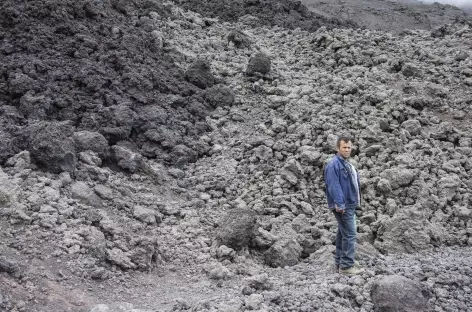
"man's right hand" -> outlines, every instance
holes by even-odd
[[[344,214],[344,212],[345,210],[340,208],[336,206],[336,208],[335,206],[336,212],[343,214]]]

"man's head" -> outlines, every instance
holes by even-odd
[[[337,141],[336,146],[337,144],[337,151],[341,157],[342,157],[345,159],[349,158],[351,153],[352,147],[352,139],[346,136],[340,136]]]

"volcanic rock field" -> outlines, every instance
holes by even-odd
[[[472,17],[459,13],[451,23],[390,31],[375,30],[354,20],[324,14],[288,0],[221,0],[181,1],[136,0],[2,0],[0,10],[0,312],[144,312],[191,311],[195,312],[378,311],[472,311]],[[358,217],[357,259],[367,272],[353,278],[336,273],[332,264],[337,224],[326,203],[322,171],[325,161],[334,155],[336,138],[343,133],[354,138],[353,162],[359,170],[363,197]],[[447,9],[457,13],[457,9],[436,4],[431,7],[431,16],[440,16]]]

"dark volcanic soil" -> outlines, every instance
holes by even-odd
[[[205,151],[205,146],[195,145],[195,137],[208,129],[203,121],[209,108],[204,102],[201,95],[202,90],[184,79],[184,70],[176,62],[186,67],[184,57],[176,51],[166,51],[163,39],[166,29],[157,30],[152,25],[159,20],[172,17],[172,13],[161,3],[152,1],[136,1],[128,3],[115,1],[3,1],[0,6],[1,24],[0,101],[2,113],[2,145],[1,162],[23,149],[30,149],[32,144],[28,140],[18,141],[18,130],[39,121],[68,121],[73,131],[86,130],[102,134],[111,146],[122,140],[132,142],[133,148],[143,151],[146,156],[174,163],[179,160],[169,156],[177,145],[184,145],[193,151],[181,157],[193,158]],[[130,17],[131,12],[137,16],[152,16],[135,20]]]

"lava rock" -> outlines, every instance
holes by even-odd
[[[185,145],[181,144],[175,146],[170,154],[171,158],[171,162],[177,166],[177,167],[185,165],[186,163],[193,162],[197,159],[198,155],[196,151],[195,151],[191,148]]]
[[[222,245],[225,245],[233,249],[239,250],[243,247],[248,245],[253,238],[256,225],[256,213],[247,209],[232,209],[224,216],[218,233],[218,237]]]
[[[250,48],[251,44],[251,42],[248,36],[248,35],[241,31],[237,30],[231,30],[227,37],[228,42],[233,42],[234,46],[237,48]]]
[[[136,152],[132,151],[125,146],[114,145],[111,149],[112,149],[112,154],[119,167],[120,167],[133,173],[137,171],[138,169],[142,167],[144,160],[142,155]]]
[[[95,193],[86,183],[81,181],[77,181],[72,184],[70,188],[71,190],[71,194],[72,198],[78,199],[80,201],[87,204],[94,206],[98,206],[101,202],[99,198]]]
[[[375,282],[372,287],[371,295],[374,306],[374,311],[381,312],[411,312],[432,311],[428,304],[428,297],[426,292],[422,288],[420,284],[402,276],[394,275],[390,276],[386,276]]]
[[[139,220],[145,223],[150,224],[156,224],[156,213],[154,210],[146,208],[143,207],[138,205],[134,207],[133,216]]]
[[[412,183],[412,182],[416,177],[417,173],[413,170],[404,168],[390,168],[392,169],[387,169],[380,174],[381,177],[388,180],[390,183],[392,189],[398,189],[399,187],[406,186]]]
[[[269,57],[269,56],[264,53],[260,52],[254,56],[249,59],[249,62],[246,69],[246,74],[251,75],[253,75],[257,73],[264,75],[270,72],[271,66],[271,61]]]
[[[300,164],[296,159],[292,158],[290,159],[289,159],[281,170],[280,173],[283,178],[288,181],[293,185],[297,184],[299,178],[303,177],[304,172],[303,168]]]
[[[278,241],[264,254],[265,262],[269,265],[273,267],[279,267],[292,266],[298,263],[302,252],[302,248],[296,240],[288,238],[286,238]]]
[[[12,166],[16,168],[17,169],[25,169],[30,167],[31,163],[31,161],[30,152],[26,151],[23,151],[19,153],[8,159],[6,163],[7,166]]]
[[[74,172],[77,160],[76,155],[75,142],[71,137],[73,132],[73,128],[69,122],[41,122],[43,123],[32,125],[23,131],[28,134],[29,140],[28,149],[30,152],[33,159],[39,164],[54,173],[59,173],[64,171],[69,172]]]
[[[202,89],[207,89],[205,88],[212,87],[215,83],[215,78],[211,71],[210,63],[207,61],[201,59],[197,59],[193,64],[191,64],[188,68],[185,73],[185,77],[189,82]]]
[[[11,274],[13,274],[19,270],[19,267],[17,263],[6,258],[7,257],[1,256],[0,257],[0,272],[5,272]]]
[[[4,161],[15,154],[15,141],[12,135],[11,134],[0,129],[0,161]]]
[[[228,87],[224,85],[219,84],[210,88],[206,91],[205,98],[207,102],[214,108],[221,106],[232,106],[235,101],[235,95],[233,91]]]
[[[411,119],[413,120],[408,120],[402,123],[402,127],[406,130],[412,135],[416,135],[419,134],[421,129],[421,125],[419,121],[417,120]]]
[[[104,136],[97,132],[93,132],[84,130],[84,131],[75,132],[73,136],[76,146],[78,152],[90,150],[98,154],[102,158],[107,157],[109,153],[109,149],[108,142]]]

